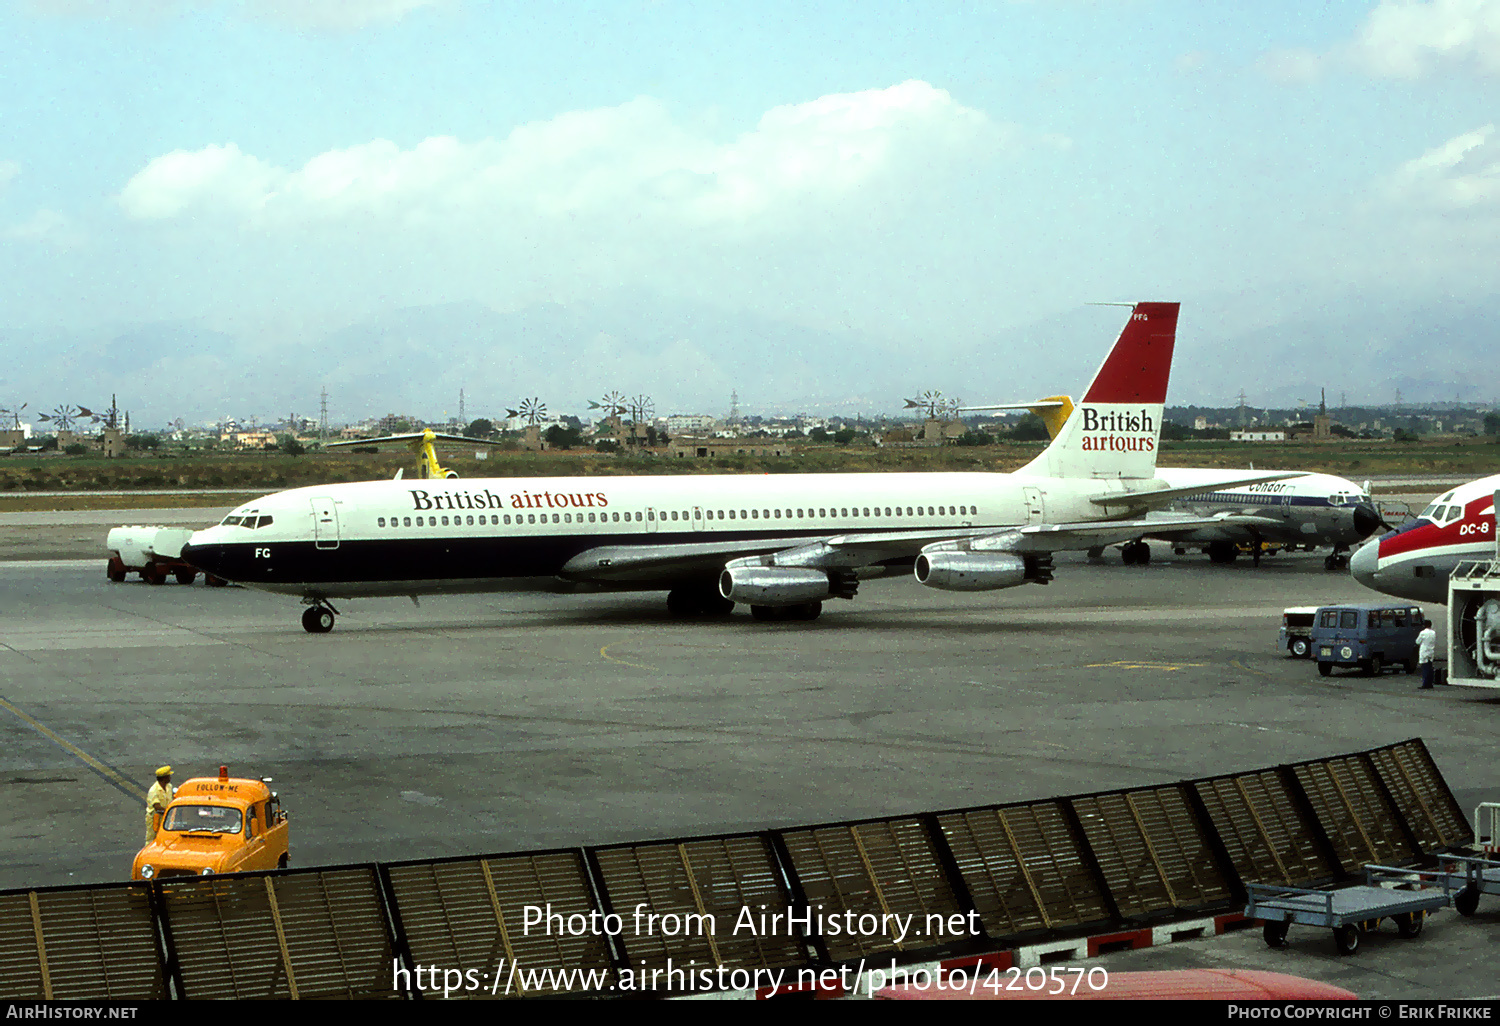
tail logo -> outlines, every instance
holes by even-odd
[[[1087,452],[1155,452],[1157,424],[1155,419],[1146,408],[1130,409],[1114,409],[1104,412],[1093,406],[1081,406],[1080,411],[1080,450]]]

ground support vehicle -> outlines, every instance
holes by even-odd
[[[1368,676],[1378,676],[1387,666],[1400,665],[1407,674],[1416,670],[1418,654],[1417,638],[1425,616],[1421,607],[1383,603],[1346,603],[1318,608],[1311,634],[1313,653],[1321,675],[1329,676],[1335,667],[1358,667]]]
[[[1421,933],[1425,916],[1451,903],[1452,895],[1448,874],[1417,871],[1403,868],[1369,865],[1365,867],[1365,884],[1330,890],[1247,883],[1248,899],[1244,916],[1263,921],[1263,935],[1268,947],[1284,947],[1291,923],[1331,928],[1336,950],[1341,954],[1353,954],[1358,950],[1361,933],[1376,929],[1381,919],[1392,918],[1402,937],[1414,938]],[[1395,882],[1400,887],[1416,886],[1422,889],[1406,890],[1381,886],[1381,882]],[[1434,886],[1422,886],[1426,878],[1431,878]]]
[[[1448,645],[1449,683],[1460,687],[1500,688],[1500,553],[1496,559],[1458,563],[1448,581]]]
[[[1283,610],[1282,625],[1278,633],[1278,649],[1296,658],[1309,658],[1312,653],[1312,629],[1316,619],[1317,607],[1290,607]]]
[[[163,584],[170,574],[180,584],[193,584],[199,570],[181,559],[181,549],[193,533],[191,529],[132,525],[112,528],[107,535],[106,547],[110,554],[107,566],[107,577],[111,582],[122,583],[130,572],[138,572],[142,580],[154,585]],[[211,574],[205,574],[205,583],[211,586],[223,586],[228,582]]]
[[[1454,898],[1455,909],[1462,915],[1471,915],[1477,910],[1480,894],[1500,895],[1500,803],[1486,802],[1476,807],[1474,818],[1475,835],[1473,845],[1479,854],[1443,855],[1443,864],[1454,870],[1449,881],[1449,887],[1456,892]]]
[[[269,788],[270,779],[231,778],[225,765],[220,767],[218,777],[193,778],[181,784],[159,821],[154,839],[141,848],[132,864],[132,879],[151,879],[285,868],[289,861],[289,824],[276,793]]]

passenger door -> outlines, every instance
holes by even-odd
[[[335,501],[326,497],[315,497],[310,500],[314,521],[315,547],[319,549],[338,549],[340,540],[338,515]]]

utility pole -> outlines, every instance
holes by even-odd
[[[325,386],[321,391],[320,404],[320,412],[319,433],[321,439],[326,439],[328,432],[328,394]]]

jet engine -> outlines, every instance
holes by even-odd
[[[719,590],[723,597],[736,603],[758,606],[776,607],[801,605],[835,597],[844,597],[828,571],[790,567],[730,566],[722,572],[719,579]]]
[[[1019,555],[1004,553],[980,553],[960,551],[933,551],[920,554],[915,561],[915,575],[918,582],[926,586],[943,590],[962,591],[988,591],[1012,587],[1027,583],[1048,584],[1052,576],[1052,559],[1050,554]]]

